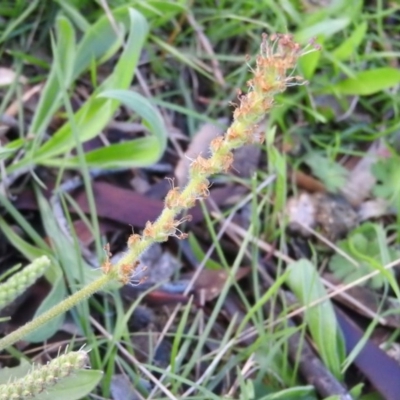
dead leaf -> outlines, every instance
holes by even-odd
[[[0,136],[1,136],[7,133],[10,127],[18,127],[18,121],[14,118],[17,114],[21,107],[21,104],[24,104],[32,98],[36,94],[42,90],[43,84],[39,84],[29,89],[22,95],[22,97],[15,100],[11,103],[5,111],[0,124]]]
[[[137,394],[136,391],[126,375],[121,374],[117,374],[112,377],[110,385],[110,391],[114,400],[140,400],[142,397]]]
[[[396,211],[390,207],[390,204],[386,200],[381,198],[377,198],[363,202],[360,206],[358,210],[359,218],[360,221],[364,221],[372,219],[380,218],[387,215],[396,215]]]
[[[203,300],[207,302],[210,301],[219,295],[227,280],[229,275],[226,271],[222,270],[212,270],[206,269],[201,271],[196,280],[193,286],[193,291],[196,295],[197,298]],[[235,278],[236,280],[240,280],[245,276],[251,271],[251,267],[243,267],[238,269]],[[181,279],[186,279],[190,280],[195,273],[188,274],[184,274]]]
[[[290,198],[287,203],[286,212],[289,219],[289,227],[292,231],[297,232],[306,237],[310,235],[309,228],[317,227],[325,237],[332,241],[335,241],[343,236],[357,225],[358,221],[358,214],[343,196],[320,193],[310,194],[302,192],[299,196]]]
[[[234,161],[232,165],[232,172],[236,175],[242,178],[250,178],[257,169],[260,160],[261,152],[261,147],[251,144],[240,147],[240,148],[235,151],[234,157]]]
[[[0,67],[0,87],[8,86],[12,84],[13,84],[17,79],[20,84],[26,84],[27,82],[27,78],[22,75],[17,74],[16,72],[8,68]]]
[[[306,237],[310,235],[309,231],[305,228],[314,228],[316,224],[316,206],[314,197],[310,194],[306,193],[302,193],[296,197],[292,197],[288,199],[286,207],[286,213],[288,217],[288,223],[289,227],[292,231],[297,232]]]
[[[22,95],[22,99],[17,99],[16,101],[15,101],[6,109],[5,114],[9,116],[13,116],[17,115],[19,108],[20,110],[21,104],[21,100],[24,104],[27,102],[34,96],[41,91],[44,86],[45,85],[41,83],[30,88]]]
[[[386,146],[382,140],[376,140],[370,147],[364,157],[360,159],[354,168],[349,173],[347,181],[343,188],[341,190],[342,195],[354,206],[360,205],[365,199],[369,197],[370,193],[376,182],[376,178],[371,171],[371,167],[382,155],[385,152]]]
[[[291,176],[292,180],[296,185],[298,187],[301,189],[311,193],[318,192],[326,192],[326,189],[323,183],[322,183],[317,179],[299,170],[296,170],[292,172]]]

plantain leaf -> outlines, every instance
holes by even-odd
[[[354,54],[361,43],[364,39],[365,35],[367,31],[367,23],[364,21],[356,27],[350,36],[345,40],[332,52],[332,56],[338,60],[343,61],[350,59]]]
[[[30,131],[34,133],[35,137],[33,143],[28,146],[34,150],[42,140],[45,130],[54,114],[61,105],[62,97],[62,93],[58,76],[57,63],[53,64],[46,83],[44,87],[31,124]],[[53,47],[57,53],[61,58],[59,63],[64,75],[63,83],[67,88],[72,82],[72,67],[74,63],[76,43],[75,42],[75,33],[73,28],[69,21],[64,17],[59,17],[56,21],[56,43]],[[29,159],[31,157],[26,157],[25,160]]]
[[[342,335],[339,329],[333,307],[330,300],[326,300],[314,306],[307,307],[309,304],[326,296],[327,294],[314,265],[304,258],[300,260],[292,263],[288,267],[288,274],[287,283],[302,305],[306,307],[305,316],[305,320],[310,331],[314,342],[325,364],[334,375],[339,379],[341,378],[341,365],[345,357],[345,349]]]
[[[105,127],[112,117],[119,105],[118,101],[98,96],[107,89],[127,89],[131,83],[147,33],[147,23],[143,16],[133,9],[129,9],[130,25],[129,36],[125,47],[112,74],[105,80],[76,114],[75,119],[75,124],[79,133],[79,137],[82,142],[92,139]],[[72,124],[67,122],[39,149],[35,155],[35,161],[40,164],[46,162],[50,158],[62,154],[68,153],[75,145],[75,139],[72,130]]]
[[[97,385],[100,381],[103,375],[103,372],[98,370],[78,370],[71,375],[62,379],[53,386],[48,388],[42,393],[34,397],[35,400],[51,400],[55,399],[60,400],[78,400],[88,395]],[[0,384],[6,384],[15,379],[21,379],[32,370],[32,365],[24,359],[21,359],[20,365],[10,368],[7,367],[0,370]]]
[[[310,26],[308,26],[297,33],[295,36],[296,41],[303,43],[315,37],[319,37],[328,38],[336,33],[341,31],[347,27],[351,21],[351,19],[347,17],[343,17],[339,18],[335,18],[325,19]]]
[[[46,389],[47,390],[39,395],[35,396],[35,400],[78,400],[83,398],[89,394],[97,385],[100,381],[103,375],[103,371],[97,370],[78,370],[73,374],[61,380],[54,386]]]
[[[334,91],[339,94],[346,95],[371,95],[399,84],[400,82],[400,72],[398,69],[387,67],[383,67],[357,73],[352,77],[344,80],[334,85],[329,87],[329,91]]]

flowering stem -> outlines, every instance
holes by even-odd
[[[249,143],[259,142],[264,139],[256,136],[257,125],[273,106],[275,95],[285,90],[289,86],[305,83],[301,77],[293,76],[292,72],[296,66],[298,58],[306,53],[298,44],[293,41],[290,35],[264,35],[260,53],[256,60],[256,66],[253,71],[253,77],[248,83],[249,90],[247,95],[238,94],[239,103],[234,111],[232,124],[224,136],[215,138],[210,145],[210,157],[206,159],[199,155],[192,163],[189,172],[189,181],[182,191],[174,186],[168,193],[165,200],[165,206],[159,218],[153,223],[147,222],[142,235],[133,234],[129,237],[127,253],[114,265],[110,259],[111,255],[107,246],[107,258],[102,267],[104,275],[72,295],[65,300],[9,335],[0,340],[0,350],[10,346],[47,322],[51,319],[67,311],[89,296],[102,289],[109,283],[113,281],[119,281],[125,284],[131,282],[138,264],[139,256],[155,242],[165,242],[171,235],[182,239],[187,236],[178,229],[179,225],[190,217],[179,220],[174,219],[184,211],[194,206],[197,200],[206,198],[209,194],[209,184],[208,177],[217,173],[226,172],[230,169],[233,161],[233,150]]]
[[[54,306],[50,309],[11,333],[0,340],[0,351],[7,348],[35,330],[49,322],[52,319],[64,313],[72,308],[85,299],[89,297],[98,291],[104,289],[106,285],[117,278],[112,274],[103,274],[97,279],[71,295],[58,304]]]
[[[249,143],[259,142],[264,139],[256,136],[257,125],[270,110],[273,106],[275,95],[286,90],[288,86],[306,83],[301,77],[291,75],[296,66],[298,58],[306,53],[299,45],[293,41],[291,35],[263,35],[260,53],[256,60],[256,67],[253,71],[253,77],[248,83],[249,90],[247,95],[239,94],[239,102],[233,114],[233,122],[224,136],[215,138],[210,145],[210,156],[207,160],[200,155],[192,162],[189,172],[189,181],[182,191],[174,186],[168,193],[165,200],[165,206],[160,216],[154,223],[148,222],[142,235],[132,234],[128,241],[128,250],[124,257],[114,266],[108,260],[103,266],[104,272],[115,271],[119,276],[120,281],[129,283],[138,263],[138,257],[155,242],[162,242],[167,240],[170,235],[183,239],[187,236],[177,228],[186,219],[180,220],[175,219],[182,211],[193,207],[197,200],[206,198],[209,194],[209,184],[208,177],[217,173],[226,172],[230,169],[233,161],[233,150]]]

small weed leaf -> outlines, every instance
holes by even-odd
[[[333,307],[329,299],[314,306],[307,307],[311,303],[325,297],[327,293],[322,283],[314,265],[306,259],[303,259],[292,263],[288,267],[289,273],[287,283],[302,305],[306,307],[305,314],[305,320],[321,357],[330,370],[337,378],[341,379],[341,365],[345,357],[345,352],[343,338],[337,322]]]
[[[389,281],[393,279],[393,271],[383,270],[383,265],[390,263],[399,257],[400,253],[392,248],[389,248],[386,243],[386,234],[382,226],[376,224],[366,223],[352,232],[347,239],[339,242],[338,247],[351,257],[357,264],[357,266],[347,258],[339,254],[335,254],[330,261],[330,268],[336,277],[346,283],[352,282],[378,269],[382,272],[364,283],[375,289],[380,289]]]
[[[373,191],[376,196],[384,198],[386,200],[399,211],[400,209],[400,170],[399,168],[400,158],[394,154],[390,158],[386,158],[378,161],[377,163],[372,166],[372,172],[375,176],[377,178],[378,182],[374,188]]]

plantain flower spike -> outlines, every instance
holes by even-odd
[[[81,369],[87,368],[88,360],[87,352],[80,350],[75,352],[70,352],[57,357],[46,365],[36,366],[24,377],[19,379],[13,380],[6,384],[0,385],[0,400],[17,400],[32,399],[49,389],[60,381]]]

